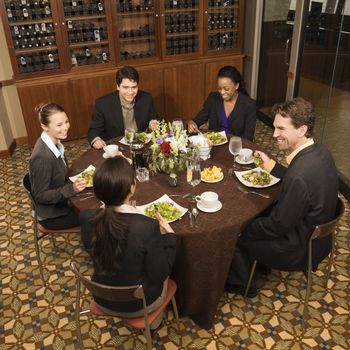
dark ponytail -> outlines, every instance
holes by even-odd
[[[101,209],[92,220],[93,229],[92,250],[92,254],[94,262],[95,272],[108,274],[115,273],[121,269],[121,264],[127,243],[128,231],[128,224],[123,214],[117,212],[115,206],[121,205],[130,193],[131,187],[135,182],[134,175],[134,170],[127,160],[122,157],[116,157],[105,160],[95,173],[93,182],[95,195],[99,199],[105,204],[105,208]]]
[[[245,88],[245,84],[243,79],[240,73],[236,67],[232,66],[225,66],[221,68],[220,69],[218,73],[218,78],[227,78],[231,79],[233,83],[237,84],[238,83],[239,85],[238,92],[242,93],[248,96],[250,96],[249,95]]]

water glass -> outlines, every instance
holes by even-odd
[[[236,136],[232,136],[229,143],[229,149],[230,153],[234,155],[234,160],[233,169],[236,170],[237,170],[238,167],[236,163],[236,157],[240,152],[242,148],[242,140],[240,137]]]
[[[200,183],[201,179],[201,175],[200,162],[197,160],[191,160],[193,161],[189,161],[187,165],[187,182],[193,187],[197,186]]]
[[[136,171],[136,177],[139,182],[144,182],[149,181],[149,173],[148,169],[143,167],[144,168],[137,168]]]
[[[181,131],[185,128],[184,127],[182,119],[174,119],[172,122],[172,128],[174,132],[175,132],[177,128]]]
[[[130,128],[126,128],[125,131],[125,136],[124,134],[125,140],[128,144],[131,144],[133,141],[135,137],[135,130]]]

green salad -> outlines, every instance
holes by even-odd
[[[269,184],[271,181],[271,177],[269,173],[265,171],[260,171],[252,170],[247,173],[243,175],[242,174],[243,179],[253,184],[254,185],[264,186]]]
[[[85,180],[87,185],[89,186],[93,185],[93,178],[95,170],[93,169],[89,169],[91,170],[86,170],[81,173],[79,177]]]
[[[259,165],[263,163],[261,156],[260,158],[260,155],[256,156],[253,156],[253,161],[256,166],[261,166]]]
[[[222,133],[214,132],[207,132],[203,135],[208,139],[215,145],[217,145],[225,142],[226,141],[227,141],[226,135],[220,134]]]
[[[141,142],[143,143],[147,143],[148,139],[147,134],[146,132],[139,132],[141,133],[136,133],[136,139]]]
[[[145,213],[148,217],[155,218],[156,211],[157,212],[159,212],[165,220],[166,221],[168,222],[182,218],[181,217],[181,211],[172,204],[168,202],[157,202],[159,203],[154,203],[149,206],[145,209]]]

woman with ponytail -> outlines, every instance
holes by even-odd
[[[194,119],[188,122],[188,131],[191,133],[199,133],[199,126],[209,121],[209,130],[218,131],[224,131],[229,134],[240,136],[253,141],[255,131],[256,119],[256,106],[255,101],[250,98],[244,86],[243,78],[235,66],[224,66],[219,70],[217,82],[218,88],[218,92],[211,92],[204,103],[202,110],[198,113]]]
[[[162,303],[167,291],[167,278],[170,273],[175,258],[176,248],[176,237],[171,227],[158,213],[156,220],[147,217],[129,204],[130,199],[135,192],[136,186],[134,170],[127,160],[122,157],[116,157],[105,160],[95,173],[93,183],[96,197],[104,203],[104,207],[97,210],[84,212],[80,215],[82,240],[92,259],[94,270],[92,280],[107,285],[121,286],[142,284],[145,291],[146,300],[150,312]],[[136,317],[142,314],[142,301],[117,303],[95,297],[95,301],[104,311],[117,316]]]

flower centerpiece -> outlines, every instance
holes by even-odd
[[[192,158],[198,150],[190,145],[186,131],[177,126],[173,130],[171,123],[163,121],[158,122],[157,129],[152,132],[152,145],[150,146],[151,152],[149,160],[149,168],[152,172],[177,173],[185,169],[187,160]]]

